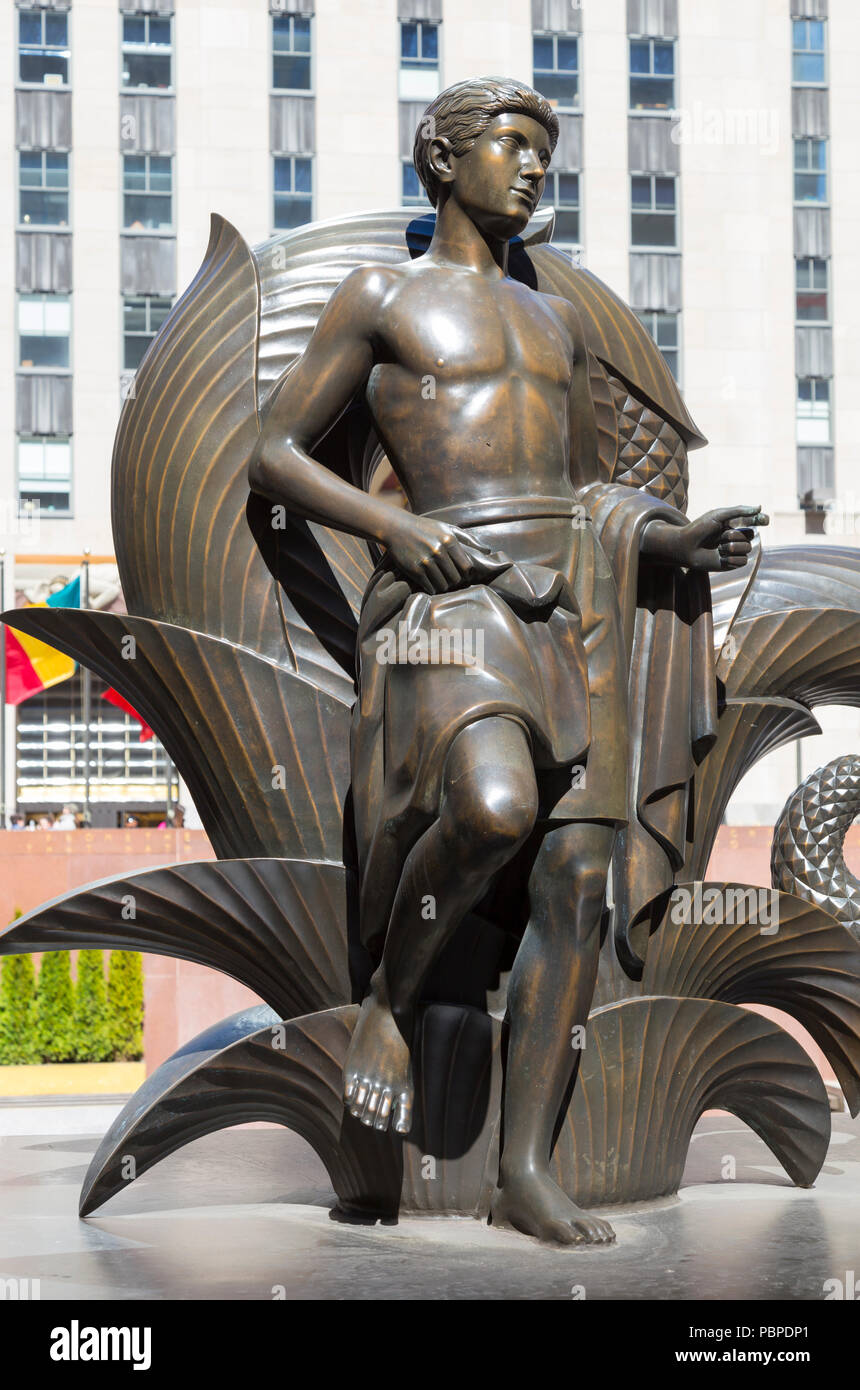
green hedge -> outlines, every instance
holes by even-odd
[[[44,953],[37,980],[32,955],[5,956],[0,971],[0,1065],[40,1062],[138,1060],[143,1052],[143,984],[142,959],[139,953],[122,951],[110,952],[108,983],[105,979],[103,951],[89,950],[79,952],[76,983],[72,981],[69,951]]]

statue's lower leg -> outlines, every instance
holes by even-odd
[[[413,1092],[410,1055],[416,1007],[428,971],[464,915],[482,898],[493,875],[520,849],[533,828],[537,809],[537,791],[530,747],[522,727],[510,719],[496,716],[470,724],[455,737],[446,760],[439,817],[421,836],[406,859],[390,917],[381,962],[373,976],[357,1022],[344,1067],[344,1102],[352,1114],[383,1131],[392,1124],[399,1134],[408,1132],[411,1123]]]
[[[513,967],[508,996],[509,1036],[506,1069],[503,1142],[499,1187],[492,1205],[491,1220],[544,1240],[565,1244],[611,1242],[615,1236],[607,1221],[586,1216],[554,1182],[549,1169],[555,1127],[578,1063],[581,1033],[589,1012],[596,977],[606,877],[614,838],[614,828],[601,824],[564,824],[545,834],[529,879],[530,919]]]

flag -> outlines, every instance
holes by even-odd
[[[154,732],[145,720],[121,694],[111,687],[103,693],[102,698],[129,715],[137,721],[141,727],[139,742],[145,742],[155,737]]]
[[[29,697],[70,677],[76,671],[76,661],[33,636],[6,628],[7,704],[18,705]],[[80,608],[81,584],[79,575],[61,590],[49,596],[46,602],[24,605],[25,608],[42,608],[47,607]]]

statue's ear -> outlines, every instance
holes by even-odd
[[[428,162],[439,183],[450,183],[454,177],[454,172],[452,164],[453,151],[451,141],[445,137],[435,136],[429,142],[427,152]]]

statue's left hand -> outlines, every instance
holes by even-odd
[[[720,508],[710,511],[686,526],[677,528],[673,540],[677,548],[676,562],[696,570],[717,571],[741,568],[748,563],[756,528],[769,525],[769,517],[761,512],[759,506],[736,506]]]

